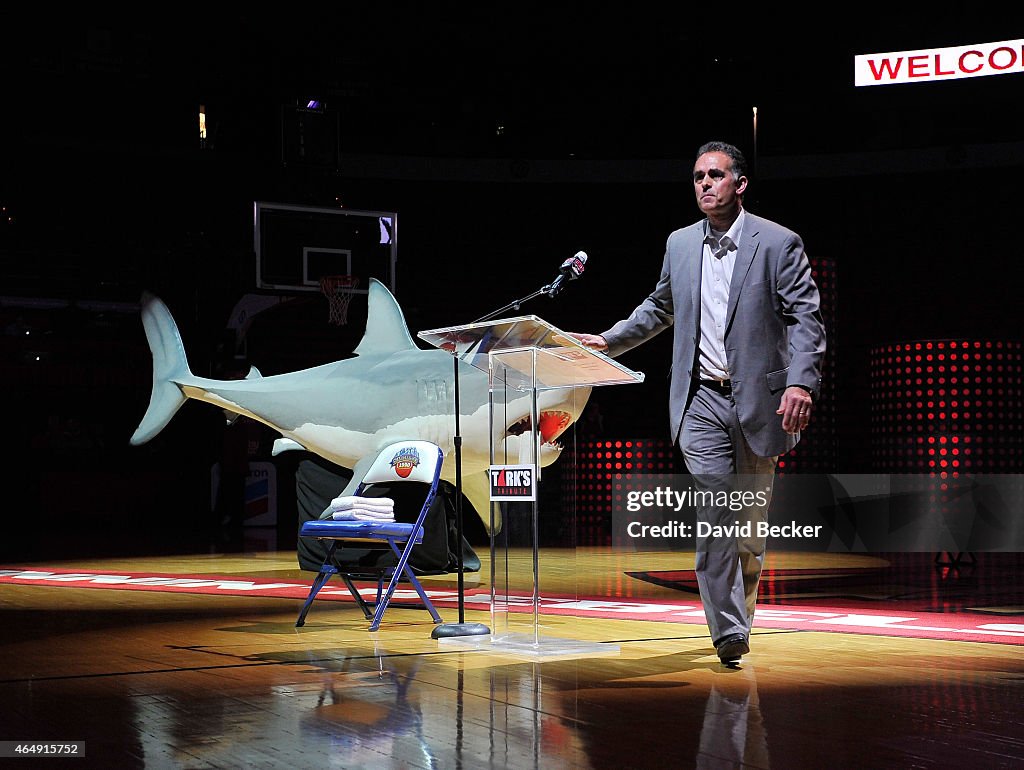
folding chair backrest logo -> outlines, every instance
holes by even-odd
[[[394,469],[398,476],[404,479],[409,477],[412,472],[421,462],[420,454],[415,446],[408,446],[400,449],[391,459],[390,464]]]
[[[387,445],[380,449],[377,457],[363,477],[362,486],[409,481],[414,481],[435,484],[435,478],[439,473],[443,457],[438,446],[431,442],[407,439]]]

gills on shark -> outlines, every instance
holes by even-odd
[[[389,443],[404,440],[428,440],[440,446],[446,458],[441,478],[455,484],[454,440],[455,436],[453,356],[440,349],[421,350],[413,340],[396,299],[379,280],[370,279],[366,330],[351,358],[298,371],[263,377],[254,367],[244,380],[221,380],[196,376],[190,371],[180,333],[170,311],[160,299],[146,292],[142,298],[142,321],[153,358],[153,389],[148,409],[130,441],[132,445],[143,445],[158,434],[188,399],[203,401],[261,422],[280,434],[273,451],[306,450],[353,471],[352,480],[338,495],[351,495],[380,450]],[[489,493],[490,442],[487,374],[459,360],[462,491],[489,531],[491,527]],[[562,453],[557,438],[578,419],[590,395],[590,387],[549,389],[538,393],[541,439],[540,466],[550,465]],[[534,440],[530,423],[531,399],[527,392],[495,410],[494,440],[495,456],[518,461],[523,442]]]

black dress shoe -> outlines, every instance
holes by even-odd
[[[735,634],[722,639],[716,646],[717,653],[722,663],[734,663],[740,660],[743,655],[749,653],[749,645],[745,636],[741,634]]]

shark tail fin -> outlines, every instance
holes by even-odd
[[[142,294],[142,320],[146,336],[153,358],[153,388],[149,406],[141,422],[130,440],[131,445],[144,444],[157,435],[169,422],[187,399],[174,380],[183,377],[191,376],[182,340],[176,324],[169,310],[161,300],[148,292]]]

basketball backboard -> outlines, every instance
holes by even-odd
[[[397,256],[397,213],[391,212],[356,210],[256,201],[254,205],[254,244],[257,289],[290,292],[321,292],[321,277],[333,275],[353,275],[359,278],[357,293],[366,294],[372,278],[377,278],[395,294],[395,272]]]

